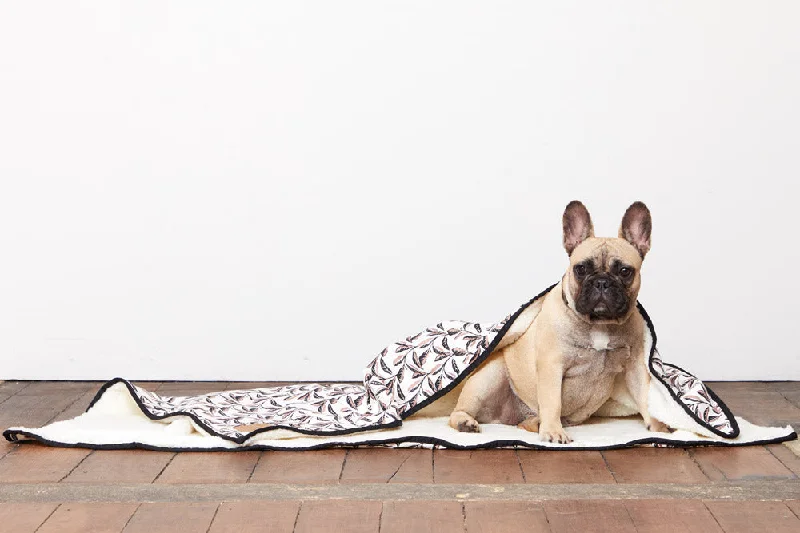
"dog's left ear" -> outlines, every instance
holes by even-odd
[[[651,245],[651,236],[652,222],[650,212],[646,205],[640,201],[636,201],[627,209],[623,217],[619,232],[619,237],[624,239],[635,247],[643,258],[649,250]]]

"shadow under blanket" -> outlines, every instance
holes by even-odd
[[[426,415],[496,350],[515,342],[535,320],[543,298],[556,284],[529,301],[500,323],[484,324],[459,321],[445,321],[386,347],[366,368],[363,385],[300,384],[269,388],[229,391],[184,397],[160,396],[119,378],[104,384],[85,413],[73,419],[56,422],[41,428],[12,427],[2,434],[10,441],[37,441],[48,445],[105,449],[135,448],[180,450],[311,449],[338,446],[377,445],[432,445],[468,449],[512,446],[555,449],[606,449],[640,445],[713,445],[722,446],[775,443],[797,438],[791,427],[778,428],[760,427],[732,415],[726,405],[695,376],[676,366],[663,362],[657,352],[654,326],[640,303],[638,309],[647,324],[644,353],[652,376],[649,394],[649,413],[675,430],[672,434],[647,432],[642,419],[633,410],[617,409],[607,417],[592,417],[588,422],[568,429],[573,442],[567,445],[540,441],[537,434],[509,425],[481,424],[481,433],[461,433],[449,427],[447,413]]]

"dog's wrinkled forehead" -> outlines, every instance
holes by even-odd
[[[615,261],[637,268],[642,265],[642,258],[637,249],[624,239],[618,238],[596,238],[592,237],[579,244],[570,256],[570,264],[575,265],[590,260],[597,271],[609,271]]]

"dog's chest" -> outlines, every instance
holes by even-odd
[[[630,347],[627,343],[625,338],[604,329],[593,329],[569,340],[564,350],[564,369],[566,378],[583,376],[589,378],[596,378],[616,374],[623,371],[626,362],[631,354]]]

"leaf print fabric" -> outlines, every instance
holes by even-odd
[[[163,396],[144,390],[122,379],[128,386],[144,412],[152,418],[161,419],[177,415],[190,416],[200,428],[212,434],[241,444],[256,432],[239,431],[240,426],[263,425],[257,432],[280,428],[316,435],[335,435],[397,426],[407,416],[443,395],[475,369],[491,352],[493,345],[527,306],[498,323],[486,324],[461,321],[444,321],[386,347],[366,368],[362,385],[297,384],[279,387],[221,392],[189,397]],[[699,423],[721,436],[735,437],[737,432],[735,422],[723,403],[711,393],[699,379],[678,367],[664,363],[654,348],[650,355],[650,369],[654,377],[667,387],[675,401]],[[643,311],[648,326],[653,330],[649,319]]]
[[[667,387],[672,395],[684,408],[691,415],[703,425],[721,436],[735,437],[738,432],[735,421],[726,410],[723,403],[711,393],[702,381],[683,369],[667,363],[663,363],[657,350],[653,350],[650,361],[651,373]]]

